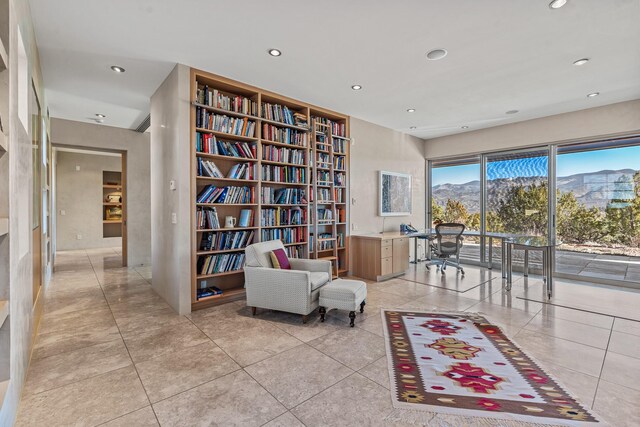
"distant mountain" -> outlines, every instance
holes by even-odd
[[[602,170],[597,172],[578,174],[557,178],[558,189],[562,192],[573,192],[577,200],[590,208],[595,207],[604,209],[609,201],[613,198],[622,198],[630,196],[633,187],[628,184],[636,171],[632,169],[622,169],[620,170]],[[433,187],[432,194],[435,200],[442,205],[449,199],[461,201],[467,208],[470,213],[480,212],[480,182],[476,180],[461,184],[442,184]],[[495,209],[499,200],[505,197],[510,188],[519,185],[527,186],[544,181],[547,177],[520,177],[516,178],[503,178],[487,181],[487,188],[489,199],[490,209]]]

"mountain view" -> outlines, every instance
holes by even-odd
[[[576,200],[587,208],[595,207],[603,210],[611,199],[623,199],[633,195],[632,179],[636,171],[632,169],[622,169],[620,170],[603,170],[591,173],[583,173],[557,178],[558,189],[562,193],[573,192]],[[432,194],[435,202],[440,205],[445,205],[448,199],[460,201],[471,214],[480,212],[480,182],[476,180],[461,184],[441,184],[433,187]],[[533,176],[532,177],[502,178],[487,181],[489,210],[497,209],[497,203],[505,197],[513,186],[527,186],[545,181],[547,177]]]

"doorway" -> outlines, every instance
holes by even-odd
[[[99,262],[104,268],[127,267],[127,205],[126,152],[89,149],[59,145],[53,145],[53,206],[54,218],[52,226],[54,237],[53,251],[59,254],[69,251],[85,251],[94,264]]]

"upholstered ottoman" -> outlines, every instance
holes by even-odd
[[[332,309],[349,310],[350,326],[354,328],[354,323],[356,315],[355,313],[358,308],[362,314],[366,301],[367,290],[364,282],[356,280],[337,279],[321,288],[319,295],[319,312],[321,316],[321,321],[324,322],[326,312]]]

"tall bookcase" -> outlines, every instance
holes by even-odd
[[[327,259],[332,262],[334,278],[348,273],[348,241],[349,117],[222,77],[191,69],[191,186],[193,214],[192,219],[192,310],[244,298],[244,248],[251,243],[276,239],[282,240],[290,257]],[[225,228],[227,216],[235,224],[234,228]],[[320,131],[326,139],[319,143]]]

